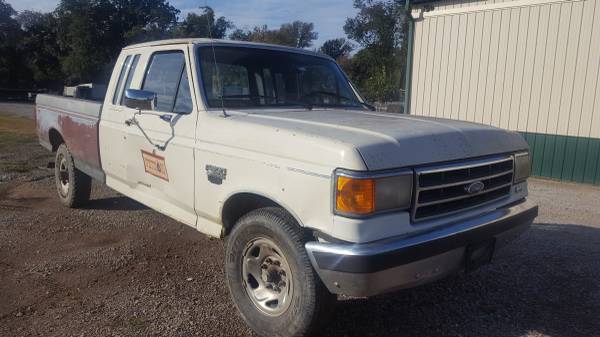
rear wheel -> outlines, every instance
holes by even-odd
[[[326,319],[335,300],[335,296],[329,293],[313,269],[304,246],[306,240],[302,230],[291,216],[281,208],[269,207],[250,212],[239,220],[227,240],[226,263],[227,281],[232,298],[246,323],[257,333],[262,336],[278,336],[282,337],[305,336],[316,330],[322,321]]]
[[[87,175],[79,170],[75,167],[73,158],[65,144],[61,144],[57,150],[55,164],[55,177],[57,190],[60,201],[64,205],[71,208],[75,208],[83,205],[89,200],[91,192],[91,178]]]

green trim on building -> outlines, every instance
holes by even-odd
[[[532,157],[532,175],[568,181],[600,185],[600,139],[596,138],[591,138],[522,132],[522,134],[528,143]]]

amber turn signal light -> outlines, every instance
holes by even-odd
[[[336,211],[351,214],[365,215],[374,212],[375,208],[375,181],[372,179],[360,179],[342,176],[337,176]]]

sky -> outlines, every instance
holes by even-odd
[[[197,7],[207,5],[213,8],[218,16],[224,16],[235,24],[237,28],[250,29],[256,25],[266,24],[271,28],[278,28],[281,24],[298,20],[315,23],[315,31],[319,33],[319,37],[312,47],[318,47],[326,40],[345,36],[343,28],[346,18],[355,16],[356,12],[352,5],[353,0],[169,0],[171,4],[182,12],[180,16],[184,17],[190,12],[199,11]],[[52,11],[60,0],[7,0],[16,11],[25,10]]]

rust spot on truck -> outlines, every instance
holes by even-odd
[[[36,113],[37,131],[41,142],[51,145],[50,130],[56,130],[65,142],[73,156],[78,159],[85,162],[95,168],[100,169],[100,164],[98,134],[99,119],[91,116],[81,115],[44,106],[37,106]]]
[[[60,122],[62,130],[62,134],[71,152],[75,157],[92,165],[98,168],[100,167],[98,136],[98,130],[99,120],[87,117],[77,117],[69,115],[60,115]]]

